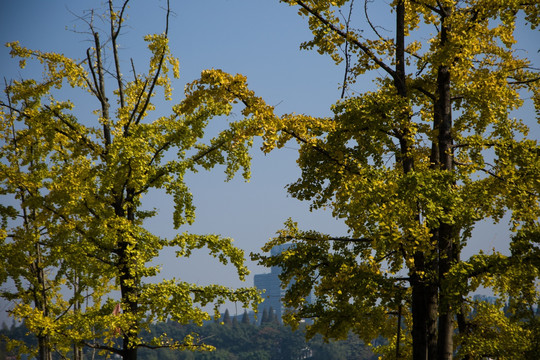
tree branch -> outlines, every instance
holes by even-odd
[[[162,68],[165,57],[165,47],[162,51],[161,57],[157,69],[155,76],[153,77],[151,85],[148,91],[148,94],[145,100],[145,102],[136,120],[135,119],[135,124],[139,124],[141,120],[144,113],[148,107],[150,100],[151,95],[156,84],[159,78],[160,73]],[[167,0],[166,26],[165,29],[165,37],[168,37],[168,33],[169,21],[170,11],[169,0]]]
[[[281,238],[284,238],[289,240],[298,239],[296,240],[318,241],[323,240],[327,241],[346,242],[366,243],[370,243],[374,241],[373,240],[368,238],[359,238],[337,237],[325,237],[323,236],[319,238],[317,237],[305,236],[301,237],[297,237],[289,235]]]
[[[111,143],[110,122],[109,105],[105,90],[105,81],[104,77],[99,35],[91,25],[91,30],[93,34],[96,52],[96,63],[98,72],[97,72],[99,83],[95,85],[98,90],[100,95],[98,99],[100,102],[102,110],[103,124],[103,132],[105,143],[105,152]],[[94,65],[89,64],[91,68]]]
[[[123,20],[123,15],[129,1],[130,0],[125,0],[123,4],[119,15],[118,16],[118,25],[116,29],[114,27],[114,20],[112,15],[114,11],[113,8],[113,4],[112,0],[109,0],[110,25],[112,48],[113,52],[116,75],[120,100],[120,107],[123,108],[125,107],[124,92],[122,80],[122,76],[120,70],[120,63],[118,55],[118,50],[116,40],[120,32]]]
[[[326,150],[317,145],[311,144],[305,139],[300,136],[293,131],[285,129],[280,130],[290,135],[299,141],[303,143],[312,147],[316,151],[322,154],[342,168],[353,174],[360,175],[362,174],[356,169],[347,164],[346,164],[335,158]]]
[[[81,343],[85,346],[93,349],[104,350],[120,355],[124,354],[122,353],[124,352],[120,349],[114,348],[109,346],[93,343],[89,343],[84,341]]]
[[[95,152],[101,157],[103,155],[101,150],[99,146],[94,143],[84,134],[77,130],[77,128],[66,119],[64,115],[59,112],[55,109],[51,109],[48,105],[43,106],[51,112],[64,124],[79,137],[83,140],[83,144],[84,144],[90,149]],[[60,129],[56,128],[55,130],[75,142],[77,142],[76,138],[71,136],[66,132]]]
[[[344,97],[347,85],[347,81],[350,65],[350,55],[348,51],[349,47],[349,42],[347,38],[345,41],[344,51],[345,61],[345,67],[341,97],[343,99]],[[347,18],[345,19],[346,29],[345,29],[348,34],[351,18],[354,2],[354,0],[351,0],[349,11]]]
[[[363,44],[348,33],[344,32],[326,19],[319,13],[304,3],[303,1],[297,0],[296,3],[303,8],[312,15],[334,32],[346,40],[360,48],[367,56],[385,71],[393,78],[396,78],[396,72],[390,67],[376,56],[370,49],[369,47]]]
[[[509,183],[507,179],[501,176],[490,170],[483,168],[477,167],[475,166],[474,168],[479,171],[481,171],[489,175],[506,184],[514,186],[517,190],[522,191],[529,195],[534,197],[538,197],[539,195],[532,192],[526,189],[522,189],[520,188],[515,184]],[[454,164],[458,166],[471,166],[474,164],[467,164],[458,162],[454,159]]]

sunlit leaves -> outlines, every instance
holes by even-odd
[[[503,311],[500,305],[499,306],[485,302],[478,302],[473,305],[474,314],[470,322],[470,334],[462,343],[459,349],[459,354],[462,356],[466,355],[473,359],[481,359],[487,356],[503,359],[515,359],[528,350],[534,342],[532,338],[532,332],[524,328],[517,323],[512,321]]]
[[[12,56],[20,58],[22,68],[28,58],[38,59],[44,66],[44,77],[41,81],[31,80],[13,81],[6,90],[6,98],[1,104],[2,163],[0,168],[2,193],[19,200],[19,207],[0,207],[3,224],[0,248],[3,263],[0,279],[2,283],[9,278],[17,284],[17,292],[1,295],[19,301],[11,314],[26,323],[31,332],[43,338],[45,346],[64,354],[75,344],[110,350],[118,345],[119,338],[125,337],[124,349],[115,349],[117,353],[143,345],[141,333],[153,321],[170,319],[184,323],[200,323],[211,318],[204,306],[214,304],[214,316],[225,301],[233,301],[255,308],[259,299],[257,291],[251,288],[233,289],[218,285],[200,286],[174,280],[151,284],[144,283],[159,274],[160,266],[150,264],[164,248],[176,247],[181,258],[202,247],[224,265],[232,264],[242,281],[249,272],[244,264],[244,252],[234,247],[231,239],[214,235],[195,235],[185,232],[173,239],[163,239],[144,229],[144,220],[155,215],[157,211],[141,210],[142,200],[151,191],[162,190],[171,196],[175,209],[171,219],[175,228],[191,224],[195,219],[193,196],[184,179],[186,173],[212,169],[224,164],[227,180],[241,170],[248,180],[251,159],[249,153],[253,136],[261,132],[260,122],[273,117],[273,110],[247,88],[246,79],[240,75],[232,76],[217,70],[203,71],[201,79],[186,88],[186,99],[172,107],[171,114],[153,119],[148,116],[155,110],[154,97],[161,92],[166,100],[172,99],[172,77],[179,78],[179,61],[170,54],[167,33],[145,36],[150,54],[146,73],[134,73],[134,81],[125,81],[119,71],[118,47],[100,46],[95,28],[90,25],[96,47],[88,50],[84,61],[79,62],[59,54],[26,49],[16,42],[9,44]],[[76,104],[54,100],[50,92],[61,87],[65,82],[94,96],[102,108],[91,115],[78,114]],[[229,114],[234,103],[244,103],[243,119],[228,124],[211,140],[205,133],[205,129],[213,118]],[[182,339],[171,339],[165,335],[156,334],[150,345],[180,349],[209,349],[194,334]],[[105,93],[104,51],[113,54],[117,87],[109,94]],[[109,14],[113,43],[123,21],[123,11],[115,12],[110,1]],[[25,219],[22,227],[10,219],[16,215]],[[60,287],[73,293],[64,299],[59,295]],[[116,292],[120,292],[120,300],[113,299]]]
[[[294,245],[281,255],[256,257],[263,265],[281,267],[283,284],[290,284],[286,297],[291,310],[285,320],[295,324],[304,317],[315,318],[312,331],[339,338],[349,330],[360,332],[367,342],[376,334],[386,336],[390,343],[377,349],[387,356],[395,356],[397,333],[384,332],[389,313],[396,314],[398,300],[411,305],[411,292],[400,293],[390,280],[407,272],[409,285],[424,292],[423,284],[431,284],[441,310],[430,321],[447,311],[466,317],[468,295],[482,286],[492,289],[502,300],[510,297],[531,307],[537,306],[538,295],[535,242],[540,208],[538,200],[540,175],[538,142],[528,134],[535,115],[516,120],[511,113],[528,102],[534,105],[537,117],[539,112],[539,74],[515,38],[517,27],[537,27],[538,6],[516,1],[393,1],[387,9],[397,14],[400,3],[404,8],[403,47],[399,47],[399,32],[371,21],[368,6],[365,20],[354,11],[351,23],[346,14],[358,4],[351,1],[284,1],[297,8],[313,35],[300,46],[328,55],[338,64],[347,56],[346,86],[358,90],[333,106],[333,118],[319,118],[311,116],[284,116],[273,122],[280,126],[266,128],[274,140],[264,143],[267,151],[294,139],[300,146],[298,161],[302,176],[287,188],[293,197],[310,202],[311,208],[327,208],[348,226],[351,239],[341,239],[300,231],[291,221],[263,250],[292,240]],[[531,334],[527,329],[536,326],[534,318],[520,317],[527,325],[521,325],[517,317],[510,319],[495,308],[479,307],[474,321],[480,332],[467,333],[466,320],[461,319],[459,345],[482,350],[470,352],[473,358],[484,356],[511,358],[522,356],[513,340],[501,340],[499,347],[494,339],[504,336],[529,341]],[[507,213],[511,218],[510,229],[520,234],[512,239],[513,256],[480,253],[467,260],[459,257],[461,250],[472,240],[472,231],[479,221],[488,218],[498,223]],[[377,90],[365,91],[358,76],[373,69]],[[316,305],[307,304],[305,299],[312,290],[317,294]],[[410,345],[408,327],[401,334],[403,343]],[[405,311],[403,317],[417,322]],[[363,239],[361,248],[354,240]],[[529,255],[518,255],[517,249]]]

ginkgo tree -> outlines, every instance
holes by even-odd
[[[76,242],[71,235],[67,234],[62,239],[66,246],[58,246],[59,234],[53,236],[55,224],[45,210],[37,206],[44,199],[45,185],[50,175],[47,164],[48,145],[39,140],[40,136],[35,133],[36,128],[20,119],[22,125],[15,131],[13,122],[2,122],[1,137],[3,141],[1,152],[3,161],[1,165],[3,186],[2,193],[5,199],[9,196],[13,197],[11,206],[2,206],[1,211],[4,231],[0,248],[1,262],[0,282],[4,284],[9,278],[14,284],[2,289],[1,296],[17,303],[12,315],[26,320],[26,324],[33,329],[37,338],[39,359],[51,359],[51,348],[60,348],[64,351],[69,350],[71,342],[66,342],[58,336],[51,336],[48,324],[70,321],[65,313],[71,306],[73,314],[80,309],[84,292],[90,288],[96,296],[107,288],[110,279],[83,273],[84,269],[79,265],[80,258],[74,258],[73,246]],[[72,290],[68,300],[63,296],[61,290],[62,286],[68,287]],[[20,117],[16,111],[10,111],[9,117],[13,119]],[[74,346],[75,353],[80,354],[80,346]],[[22,346],[12,341],[10,346]]]
[[[154,97],[161,92],[167,101],[172,99],[171,77],[179,77],[179,64],[168,48],[169,5],[167,1],[164,33],[145,36],[150,56],[147,73],[136,72],[133,60],[132,77],[123,75],[120,68],[122,63],[118,43],[129,1],[116,5],[109,0],[104,16],[107,33],[99,32],[92,17],[86,19],[93,44],[79,61],[60,54],[25,48],[17,42],[8,43],[12,56],[20,59],[21,68],[30,60],[44,64],[44,78],[40,80],[13,80],[7,85],[0,105],[1,135],[2,140],[0,170],[1,195],[10,202],[0,207],[2,218],[0,283],[13,282],[1,295],[15,303],[10,315],[23,322],[39,340],[38,358],[49,360],[54,352],[66,355],[74,345],[73,358],[80,358],[82,346],[136,360],[138,348],[210,349],[194,334],[182,339],[171,339],[165,334],[151,334],[149,341],[144,333],[151,322],[168,320],[200,324],[211,316],[204,308],[214,304],[214,315],[219,317],[219,306],[226,301],[240,302],[243,306],[255,308],[260,296],[254,288],[233,289],[219,285],[202,286],[175,279],[154,282],[148,280],[159,274],[159,267],[149,263],[165,248],[173,247],[179,258],[189,257],[194,250],[205,248],[222,263],[234,266],[240,279],[244,280],[249,271],[244,264],[244,252],[233,245],[232,239],[213,234],[199,235],[185,230],[172,239],[161,238],[144,229],[144,221],[158,212],[142,210],[142,202],[151,190],[161,190],[170,195],[175,206],[172,220],[175,228],[186,227],[196,219],[192,195],[184,180],[187,173],[222,165],[228,179],[241,170],[246,180],[249,176],[250,157],[248,153],[254,131],[252,113],[245,109],[245,118],[231,123],[213,139],[205,135],[205,128],[212,118],[228,115],[237,101],[232,95],[223,98],[194,94],[173,106],[169,116],[154,116]],[[97,107],[93,114],[81,114],[70,100],[54,98],[62,87],[63,95],[80,90],[92,98]],[[231,76],[218,70],[207,70],[203,74],[232,89],[246,81],[242,75]],[[104,59],[112,59],[109,66]]]
[[[307,334],[321,333],[328,338],[344,338],[352,330],[368,342],[383,336],[387,343],[377,349],[387,358],[439,359],[528,358],[538,354],[538,320],[533,313],[539,302],[538,234],[539,228],[540,157],[537,139],[529,135],[530,126],[536,126],[540,109],[540,74],[515,39],[516,27],[536,28],[539,24],[539,1],[456,0],[395,0],[387,4],[392,23],[377,24],[371,20],[368,1],[284,0],[306,18],[314,37],[300,46],[329,56],[338,64],[345,61],[344,97],[333,106],[334,116],[325,118],[294,114],[271,119],[265,124],[265,151],[281,146],[292,139],[300,145],[298,162],[302,177],[287,187],[291,196],[311,202],[313,208],[328,208],[336,218],[343,219],[351,233],[347,238],[300,230],[292,220],[262,250],[290,241],[293,245],[278,256],[255,255],[262,265],[282,267],[282,286],[290,285],[284,300],[290,310],[284,321],[295,325],[305,318],[313,319]],[[481,237],[471,237],[472,231],[481,220],[499,221],[508,214],[510,230],[516,234],[509,239],[511,255],[478,253],[466,260],[460,255],[469,242],[482,242]],[[481,286],[492,290],[500,302],[493,305],[475,302],[471,294]],[[352,92],[363,85],[363,75],[373,74],[375,90]],[[526,99],[534,110],[519,120],[512,113],[523,106]],[[305,300],[314,292],[316,299],[312,304]],[[358,8],[364,8],[364,20],[358,14]],[[510,303],[504,313],[503,302]]]

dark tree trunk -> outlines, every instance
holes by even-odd
[[[429,269],[426,268],[426,254],[418,250],[413,256],[415,261],[414,267],[410,273],[410,282],[412,289],[412,306],[413,325],[412,329],[413,345],[413,359],[418,360],[427,360],[431,348],[433,352],[433,336],[435,336],[435,329],[437,306],[437,289],[426,281],[425,275]],[[394,84],[399,95],[405,99],[408,97],[408,90],[406,84],[405,59],[405,6],[403,1],[399,1],[396,6],[396,67],[394,79]],[[400,149],[401,147],[401,159],[404,175],[414,170],[414,160],[411,155],[411,145],[409,138],[409,133],[410,129],[405,125],[401,130]],[[404,113],[403,116],[405,120],[411,115]],[[409,123],[403,120],[403,124]],[[417,214],[419,222],[421,218]]]
[[[425,274],[430,270],[426,268],[426,254],[418,250],[413,255],[415,263],[410,272],[410,282],[412,289],[412,309],[413,324],[412,328],[413,346],[413,360],[427,360],[429,354],[434,352],[436,341],[437,292],[437,287],[427,282]],[[394,78],[394,84],[398,94],[405,99],[409,96],[406,83],[405,60],[405,8],[404,1],[399,1],[396,6],[396,66]],[[414,160],[411,154],[411,145],[409,138],[410,129],[406,125],[401,129],[400,148],[403,171],[405,175],[414,170]],[[402,124],[407,124],[410,114],[404,112]],[[421,219],[417,214],[418,222]]]
[[[423,253],[417,252],[414,257],[415,261],[415,268],[410,275],[412,291],[412,304],[411,308],[413,320],[412,328],[413,350],[413,360],[427,360],[427,355],[428,342],[427,335],[427,327],[428,313],[425,308],[427,295],[425,284],[418,274],[419,270],[423,268]]]
[[[83,347],[79,344],[74,342],[73,347],[73,360],[83,360]],[[74,298],[76,298],[80,290],[79,287],[79,280],[80,279],[76,278],[73,283],[74,293]],[[81,302],[77,300],[76,299],[73,305],[73,309],[75,313],[80,313],[81,309]]]
[[[438,339],[437,328],[437,324],[439,305],[439,301],[438,297],[439,293],[439,289],[437,284],[434,280],[432,276],[429,276],[426,286],[426,305],[425,310],[427,314],[426,316],[427,326],[426,324],[427,332],[427,345],[428,359],[432,360],[437,359],[437,343]],[[428,272],[432,273],[434,268],[436,268],[437,264],[436,260],[433,259],[428,266]]]
[[[39,360],[52,360],[52,354],[49,345],[49,337],[47,336],[38,336]]]
[[[128,241],[123,241],[120,245],[120,260],[121,264],[120,269],[121,292],[122,304],[124,307],[123,311],[129,314],[135,315],[135,320],[130,324],[128,329],[124,329],[122,351],[123,360],[137,360],[137,346],[133,340],[137,338],[139,331],[139,325],[136,314],[138,313],[138,298],[139,280],[137,276],[133,274],[131,255],[129,253],[128,247],[132,245]],[[126,194],[125,203],[129,204],[126,211],[122,209],[118,209],[121,215],[126,217],[129,222],[133,223],[135,219],[132,203],[134,191],[128,188]]]
[[[42,262],[42,253],[40,245],[36,244],[35,246],[36,250],[36,259],[33,265],[33,270],[37,278],[38,289],[34,289],[34,302],[37,309],[43,314],[44,318],[49,317],[49,310],[47,296],[47,287],[46,278],[44,270],[41,266]],[[39,360],[52,360],[52,354],[50,346],[50,337],[47,335],[43,335],[42,329],[37,336],[38,342],[38,348]]]
[[[439,257],[438,275],[439,289],[439,311],[437,355],[437,360],[452,360],[453,346],[453,319],[454,315],[449,303],[445,283],[445,278],[457,253],[454,242],[456,230],[455,225],[441,223],[437,231],[437,238]],[[437,147],[439,156],[438,163],[440,169],[450,172],[454,171],[453,160],[453,140],[451,131],[452,127],[451,95],[450,91],[451,85],[450,72],[448,66],[444,64],[438,67],[436,102],[434,112],[434,123],[438,125]],[[444,8],[442,12],[441,27],[440,48],[444,49],[448,40],[448,28],[445,21],[450,12],[449,8]],[[453,182],[449,184],[448,191],[450,191]]]
[[[127,251],[128,243],[122,243],[120,253],[124,258],[122,262],[120,279],[121,285],[120,287],[123,310],[123,312],[130,314],[136,314],[138,309],[137,296],[136,278],[130,274],[130,266]],[[133,340],[138,334],[138,323],[134,319],[135,323],[130,323],[128,329],[122,329],[123,331],[122,356],[123,360],[137,360],[137,348]]]

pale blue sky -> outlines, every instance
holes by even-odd
[[[246,75],[251,88],[269,104],[275,105],[278,113],[295,112],[321,116],[330,115],[330,107],[340,96],[339,84],[343,76],[343,65],[335,66],[332,60],[313,51],[299,51],[299,44],[311,37],[305,20],[297,15],[296,10],[276,0],[174,0],[170,2],[175,15],[171,16],[169,32],[172,53],[179,58],[181,66],[181,79],[174,82],[174,104],[182,99],[184,84],[198,77],[201,70],[212,67]],[[246,184],[240,177],[225,184],[225,175],[217,169],[211,172],[201,172],[189,178],[197,209],[197,220],[190,230],[196,233],[218,233],[235,239],[235,244],[247,252],[256,251],[279,229],[289,216],[298,221],[301,227],[344,236],[347,231],[342,222],[332,219],[329,212],[321,211],[310,213],[307,205],[287,196],[284,186],[297,178],[295,143],[288,147],[264,157],[255,145],[253,152],[252,180]],[[100,7],[106,1],[26,0],[0,0],[0,43],[17,40],[25,47],[62,53],[82,60],[89,44],[86,25],[75,17],[87,9]],[[133,57],[137,68],[141,71],[145,70],[147,52],[141,36],[150,33],[161,33],[164,28],[165,0],[132,1],[127,23],[120,39],[123,73],[130,74],[129,57]],[[217,283],[233,286],[251,286],[253,273],[267,272],[251,263],[252,274],[244,284],[237,281],[233,269],[222,267],[212,258],[196,254],[192,261],[176,261],[169,251],[158,260],[164,264],[163,278],[173,277],[202,284]],[[169,198],[153,193],[146,205],[160,209],[160,216],[149,223],[150,229],[159,235],[172,237],[176,233],[172,227],[171,214],[172,204]],[[481,248],[488,250],[494,247],[503,248],[508,235],[503,227],[493,228],[485,224],[475,235],[476,239],[464,257]],[[42,70],[32,67],[20,72],[16,60],[11,59],[6,48],[0,47],[0,76],[7,78],[40,76]],[[77,98],[66,92],[83,114],[99,107],[97,101],[87,101],[77,104]],[[384,26],[391,28],[392,24],[384,23],[387,12],[374,7],[388,2],[379,1],[373,6],[372,18],[382,20]],[[361,80],[353,88],[359,92],[371,87],[370,80]],[[534,120],[534,113],[529,113],[534,133],[538,139],[538,125]],[[526,37],[528,43],[523,47],[535,46],[535,33]],[[167,114],[172,102],[160,106],[158,113]],[[363,12],[363,6],[358,5],[357,12]],[[0,305],[0,313],[5,309],[5,305]]]

